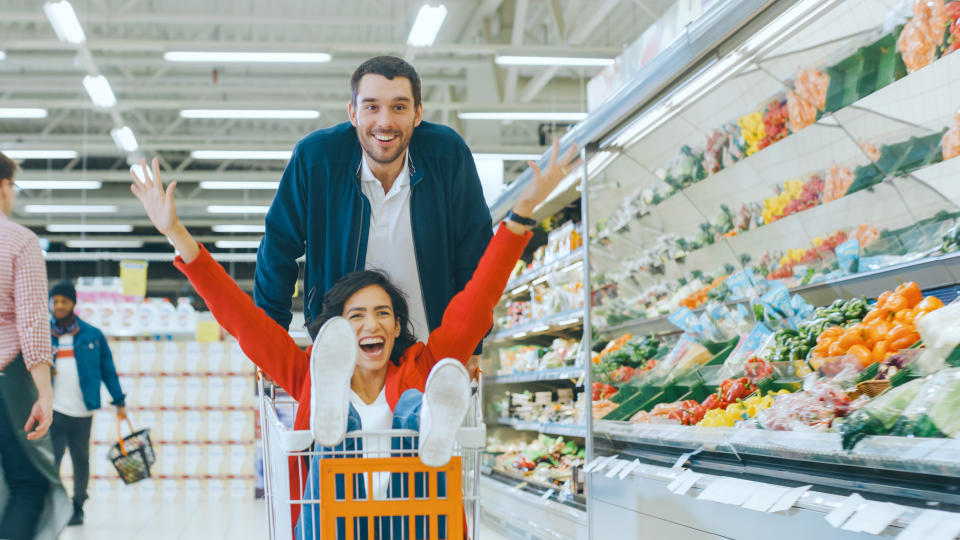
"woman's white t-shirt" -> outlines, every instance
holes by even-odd
[[[377,431],[390,430],[392,426],[393,414],[386,399],[385,386],[373,403],[367,404],[351,389],[350,394],[350,402],[359,414],[361,421],[361,427],[363,431]],[[362,440],[364,458],[379,457],[390,457],[391,438],[387,436],[374,437],[365,435]],[[390,474],[382,473],[373,473],[374,492],[374,500],[385,500]]]

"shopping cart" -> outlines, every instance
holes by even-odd
[[[403,539],[478,539],[480,455],[486,438],[482,407],[482,373],[478,370],[470,408],[463,426],[459,429],[453,457],[445,467],[428,468],[419,461],[416,450],[417,433],[409,430],[363,431],[347,433],[343,444],[334,450],[315,448],[311,431],[291,429],[297,403],[284,396],[257,371],[262,433],[267,524],[271,540]],[[362,442],[362,450],[356,450],[358,442]]]

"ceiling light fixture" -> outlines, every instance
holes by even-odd
[[[435,6],[431,6],[427,4],[421,7],[417,15],[407,40],[408,45],[416,47],[427,47],[433,44],[441,28],[447,13],[447,8],[442,4]]]
[[[320,112],[315,110],[259,110],[251,109],[247,110],[239,109],[185,109],[180,111],[180,116],[184,118],[195,119],[315,119],[320,117]]]
[[[53,233],[96,233],[100,232],[107,233],[128,233],[133,231],[133,226],[128,224],[47,224],[46,231]]]
[[[4,60],[6,58],[6,54],[5,51],[0,50],[0,60]]]
[[[226,224],[224,225],[212,225],[212,232],[225,233],[265,233],[265,225],[230,224]]]
[[[199,160],[287,160],[292,156],[292,151],[287,150],[197,150],[191,153],[191,158]]]
[[[457,117],[464,120],[522,120],[578,122],[586,118],[588,113],[582,112],[460,112]]]
[[[249,213],[254,214],[266,214],[270,207],[268,206],[240,205],[211,205],[206,207],[207,213],[220,214],[245,214]]]
[[[49,115],[47,109],[37,108],[0,108],[0,118],[21,119],[30,119],[45,118]]]
[[[114,213],[118,210],[116,205],[84,205],[78,204],[76,205],[27,205],[23,208],[26,213],[63,213],[72,214],[95,213]]]
[[[538,66],[603,67],[615,64],[615,60],[610,58],[563,57],[518,56],[511,56],[505,55],[494,58],[497,65],[514,66]]]
[[[171,51],[164,54],[164,60],[171,62],[227,63],[325,63],[331,60],[331,55],[326,53],[282,52],[237,52],[215,51]]]
[[[279,181],[202,181],[199,185],[201,189],[214,190],[276,190],[279,185]]]
[[[127,126],[122,126],[124,127],[112,129],[110,133],[117,147],[126,152],[135,152],[138,148],[138,143],[132,129]]]
[[[134,240],[69,240],[65,242],[67,248],[76,248],[80,249],[87,248],[140,248],[144,246],[144,241]]]
[[[6,156],[12,159],[73,159],[77,157],[78,153],[72,150],[2,150]]]
[[[215,247],[223,249],[232,249],[241,248],[239,249],[249,248],[258,249],[260,244],[260,240],[220,240],[215,242]]]
[[[101,181],[85,180],[17,180],[16,183],[21,189],[30,190],[93,190],[100,189],[102,185]]]
[[[72,6],[67,0],[62,0],[58,2],[47,2],[43,5],[43,9],[60,41],[75,44],[80,44],[85,42],[86,38],[80,23]]]
[[[108,108],[113,107],[116,103],[116,98],[107,79],[102,75],[86,75],[83,80],[83,85],[93,103],[97,106],[103,108]]]

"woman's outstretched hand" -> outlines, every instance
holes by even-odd
[[[177,214],[174,196],[176,181],[172,182],[164,189],[160,175],[159,164],[157,158],[152,159],[152,175],[148,172],[146,160],[142,160],[140,165],[144,176],[141,180],[131,169],[131,174],[134,180],[131,186],[132,193],[139,199],[152,223],[159,232],[168,238],[180,255],[184,262],[188,263],[195,259],[200,251],[196,242],[181,222]]]
[[[533,177],[526,189],[520,196],[513,207],[513,212],[523,217],[530,217],[536,207],[547,198],[564,178],[582,164],[581,158],[573,161],[577,154],[577,143],[573,144],[562,157],[558,158],[559,150],[559,141],[555,140],[550,158],[547,167],[542,170],[535,161],[527,161],[533,172]]]

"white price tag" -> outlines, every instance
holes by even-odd
[[[690,488],[694,486],[699,479],[703,477],[701,473],[696,473],[691,470],[687,470],[679,476],[667,486],[668,490],[675,494],[682,495],[688,492]]]
[[[612,478],[630,462],[623,460],[615,460],[610,467],[609,465],[607,472],[605,476],[608,478]]]
[[[840,505],[828,514],[825,518],[831,526],[838,528],[842,526],[866,501],[863,497],[856,493],[850,496]]]
[[[777,501],[787,493],[791,489],[784,487],[771,484],[761,483],[756,485],[753,491],[742,505],[743,508],[756,511],[765,512],[769,510]]]
[[[583,472],[586,474],[596,471],[600,471],[607,466],[609,462],[616,458],[616,456],[605,456],[596,458],[590,463],[584,467]]]
[[[878,535],[891,523],[905,511],[905,508],[895,504],[883,502],[868,501],[860,507],[857,511],[842,527],[842,529],[854,532],[865,532],[874,535]]]
[[[629,476],[632,471],[636,469],[640,466],[640,461],[635,459],[634,461],[624,467],[620,472],[618,476],[620,480],[624,480],[628,476]]]
[[[698,500],[705,500],[727,504],[740,505],[744,503],[750,496],[754,489],[756,483],[733,478],[719,478],[713,481],[698,497]]]
[[[775,512],[786,511],[792,508],[797,501],[813,486],[807,485],[794,488],[789,490],[776,501],[767,511],[770,512]]]
[[[689,458],[701,452],[704,448],[702,446],[694,450],[686,453],[680,456],[671,468],[676,469],[682,468],[685,463],[689,460]]]
[[[960,515],[953,513],[936,510],[923,510],[896,539],[899,540],[954,540],[960,533]]]
[[[550,499],[556,491],[554,489],[550,489],[540,496],[540,499],[545,501]]]

